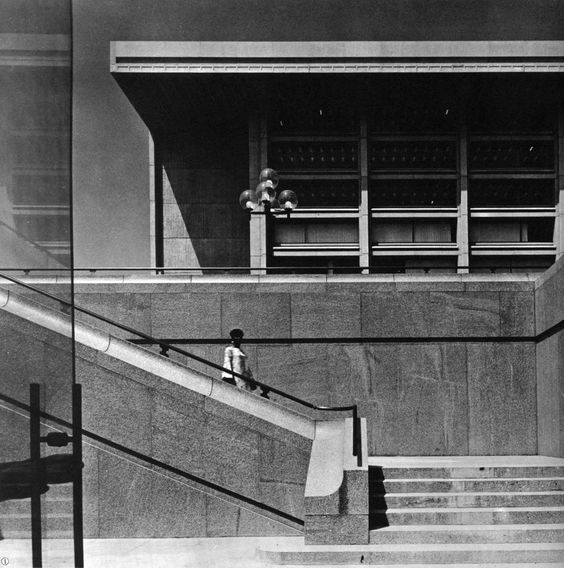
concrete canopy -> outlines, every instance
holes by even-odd
[[[374,42],[370,41],[272,42],[239,42],[118,41],[110,43],[111,73],[251,73],[255,74],[282,73],[343,73],[420,72],[562,72],[564,68],[564,41],[396,41]]]

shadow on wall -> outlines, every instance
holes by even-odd
[[[162,167],[162,190],[163,194],[162,225],[162,253],[165,266],[211,267],[216,266],[249,266],[249,217],[239,208],[238,197],[241,191],[248,188],[248,125],[242,121],[215,126],[193,126],[190,132],[164,136],[159,140],[157,151]],[[161,176],[157,170],[157,183]]]
[[[386,512],[388,508],[385,497],[386,493],[384,482],[384,478],[383,467],[371,466],[369,469],[369,530],[373,530],[389,526],[389,524]]]

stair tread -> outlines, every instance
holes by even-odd
[[[26,518],[31,519],[30,513],[7,513],[0,513],[0,519],[11,519]],[[46,516],[50,519],[59,518],[72,518],[73,516],[72,512],[66,513],[60,513],[52,512],[54,513],[49,512]]]
[[[385,478],[382,480],[378,480],[378,483],[414,483],[412,484],[430,482],[481,482],[479,483],[496,482],[503,483],[533,481],[540,481],[544,482],[555,481],[564,481],[564,477],[558,476],[554,477],[488,477],[444,478],[439,477],[429,478]]]
[[[558,458],[543,456],[368,456],[368,465],[374,467],[407,468],[429,468],[433,469],[450,468],[456,468],[505,467],[564,467],[564,458]]]
[[[417,552],[422,551],[473,551],[477,550],[492,551],[515,551],[560,550],[564,551],[564,543],[454,543],[408,544],[403,543],[399,544],[375,544],[375,543],[360,545],[308,545],[301,543],[289,543],[284,545],[283,549],[276,547],[275,552],[319,552],[323,551],[328,552],[348,552],[369,551],[380,552],[413,551]],[[268,550],[268,547],[261,547],[261,550]]]
[[[437,564],[419,563],[415,564],[411,563],[401,566],[397,564],[374,564],[370,564],[371,567],[380,568],[487,568],[515,568],[531,568],[531,562],[521,563],[494,563],[488,562],[487,565],[483,563],[443,563]],[[562,568],[562,562],[534,562],[534,568]],[[358,568],[365,565],[353,564],[339,564],[339,568]],[[304,568],[304,565],[291,564],[284,564],[285,568]]]
[[[426,513],[439,512],[443,513],[448,512],[519,512],[526,511],[530,512],[551,511],[564,511],[564,506],[547,506],[535,507],[531,506],[523,507],[481,507],[477,506],[475,507],[392,507],[384,509],[374,509],[369,512],[372,513]]]
[[[564,530],[564,523],[552,524],[547,523],[545,524],[505,524],[481,526],[479,525],[394,525],[377,529],[372,529],[373,532],[410,532],[414,531],[429,532],[438,532],[453,531],[460,532],[467,531],[471,532],[476,531],[503,531],[514,530],[518,531],[537,530]]]
[[[547,495],[551,496],[562,495],[564,491],[556,491],[548,490],[546,491],[481,491],[477,492],[463,491],[441,492],[426,491],[424,492],[408,492],[386,493],[372,493],[375,495],[384,495],[392,497],[400,497],[415,496],[419,497],[426,496],[431,496],[435,497],[439,496],[450,497],[462,495],[468,496],[507,495],[517,495],[524,496],[529,495],[534,496]]]

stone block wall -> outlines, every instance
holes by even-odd
[[[197,343],[185,347],[188,351],[222,364],[223,339],[233,327],[241,327],[250,341],[265,339],[272,343],[247,343],[246,349],[256,376],[265,382],[311,402],[324,405],[359,404],[361,415],[368,417],[370,455],[484,455],[537,453],[537,416],[535,343],[516,341],[535,334],[534,279],[525,275],[445,275],[441,277],[373,276],[369,277],[327,276],[243,276],[214,276],[173,277],[142,283],[122,278],[120,283],[78,283],[76,303],[111,316],[156,337],[189,339]],[[494,342],[498,337],[516,338],[515,342]],[[194,365],[207,373],[215,371]],[[455,341],[473,338],[477,341]]]
[[[538,385],[538,414],[539,454],[564,458],[564,329],[541,342],[537,346],[537,362],[536,369]],[[561,322],[564,318],[564,260],[560,260],[540,278],[536,284],[535,296],[536,308],[536,325],[537,333],[542,333]]]

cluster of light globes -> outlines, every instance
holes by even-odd
[[[277,197],[276,192],[279,181],[279,176],[277,172],[271,168],[265,168],[260,172],[259,179],[259,183],[255,190],[246,190],[241,193],[239,199],[239,203],[244,210],[252,211],[260,204],[271,209],[281,209],[289,214],[298,204],[298,199],[296,193],[290,190],[283,190]]]

